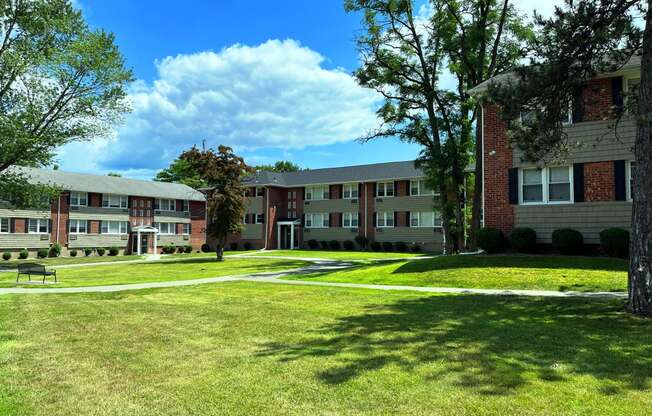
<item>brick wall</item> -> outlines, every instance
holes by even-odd
[[[268,236],[267,247],[271,249],[277,248],[277,242],[278,240],[276,223],[279,218],[284,218],[287,214],[287,190],[282,188],[274,187],[270,187],[268,192],[269,198],[269,210],[267,213],[267,218]],[[267,201],[263,200],[264,206],[267,206]]]
[[[583,107],[583,121],[595,121],[606,120],[612,118],[612,108],[613,104],[612,89],[612,78],[590,80],[587,82],[583,89],[582,95]]]
[[[485,197],[485,226],[498,228],[508,233],[514,226],[514,215],[513,208],[509,203],[509,191],[508,170],[512,167],[513,157],[506,133],[506,125],[500,115],[500,108],[488,105],[484,107],[484,159]]]
[[[191,244],[195,250],[200,249],[202,245],[206,242],[206,237],[205,233],[206,227],[205,213],[206,205],[204,201],[190,201],[189,205],[191,224],[191,233],[189,239],[189,244]]]
[[[584,163],[584,196],[586,202],[605,201],[615,201],[615,187],[614,166],[613,161]]]
[[[362,225],[359,229],[359,235],[364,236],[366,227],[368,239],[372,242],[375,236],[375,229],[373,225],[373,217],[375,209],[375,202],[374,187],[372,183],[365,183],[363,186],[363,192],[362,194],[363,198],[359,202],[361,211],[362,211],[360,220]],[[367,220],[365,225],[365,217],[364,213],[365,205],[365,198],[366,200],[366,208]]]
[[[54,199],[51,205],[51,210],[52,228],[50,236],[50,241],[53,243],[57,242],[62,245],[67,245],[68,239],[68,234],[69,204],[69,192],[64,192],[56,199]]]
[[[399,197],[402,196],[407,196],[409,195],[409,191],[410,181],[408,180],[404,180],[402,181],[396,181],[395,184],[395,195]]]
[[[25,233],[27,230],[27,219],[21,218],[18,218],[14,219],[14,232],[17,233]]]

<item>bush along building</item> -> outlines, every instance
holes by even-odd
[[[565,130],[568,137],[568,152],[563,161],[533,163],[525,160],[521,151],[509,143],[506,124],[498,107],[486,101],[481,116],[484,176],[484,226],[499,229],[508,235],[515,228],[528,227],[536,231],[537,243],[552,243],[554,230],[570,228],[580,232],[585,244],[600,244],[600,232],[613,227],[629,230],[632,208],[631,199],[631,185],[636,127],[634,118],[624,110],[629,99],[634,96],[640,80],[640,57],[635,56],[617,72],[601,74],[585,84],[576,102],[570,105]],[[504,82],[513,75],[503,74],[476,87],[473,91],[481,97],[491,82]],[[615,114],[621,113],[621,117],[615,128]]]
[[[5,204],[0,205],[0,251],[13,253],[27,250],[33,257],[39,250],[48,249],[52,246],[61,246],[64,255],[73,250],[78,251],[117,248],[119,253],[155,253],[170,245],[200,249],[205,240],[205,199],[202,193],[184,185],[113,177],[26,168],[21,168],[31,182],[50,185],[62,190],[47,208],[31,209],[15,209]]]
[[[316,245],[332,248],[344,248],[357,241],[356,246],[367,241],[375,248],[379,245],[400,250],[407,247],[438,252],[442,250],[441,218],[434,208],[436,195],[426,185],[421,170],[414,168],[414,161],[407,161],[281,173],[261,172],[244,182],[248,187],[248,210],[243,219],[244,229],[240,234],[231,237],[230,241],[241,248],[245,247],[275,249],[309,248]]]

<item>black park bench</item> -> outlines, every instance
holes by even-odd
[[[54,276],[54,282],[57,283],[56,271],[47,271],[44,265],[39,264],[35,263],[24,263],[18,265],[18,273],[17,277],[16,282],[18,282],[21,275],[27,275],[30,282],[31,282],[31,276],[34,275],[43,277],[43,284],[47,276]]]

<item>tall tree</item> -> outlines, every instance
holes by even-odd
[[[278,161],[271,165],[258,165],[253,167],[255,171],[260,171],[281,172],[295,172],[303,170],[300,166],[290,161]]]
[[[230,147],[219,146],[217,152],[211,149],[201,151],[194,147],[182,153],[179,159],[187,162],[195,172],[199,172],[202,180],[206,182],[210,190],[207,193],[207,219],[206,232],[216,243],[216,256],[218,261],[223,261],[223,253],[227,238],[230,233],[239,233],[242,229],[242,219],[246,211],[245,188],[242,184],[242,178],[254,171],[247,166],[242,158],[235,155]]]
[[[169,167],[158,172],[154,179],[156,181],[163,182],[180,183],[191,187],[195,189],[199,189],[207,187],[207,182],[202,177],[200,172],[194,169],[193,165],[188,161],[181,158],[177,158],[171,163]]]
[[[456,80],[456,92],[458,96],[460,120],[459,134],[467,136],[473,134],[472,126],[477,123],[481,108],[468,91],[475,86],[511,68],[529,53],[534,34],[531,25],[508,0],[443,0],[433,3],[433,24],[437,26],[448,63],[448,68]],[[482,203],[482,181],[483,177],[481,129],[476,128],[474,141],[467,137],[460,139],[461,142],[473,141],[475,146],[475,178],[472,195],[473,195],[469,247],[474,251],[477,247],[477,232],[480,226]]]
[[[125,87],[133,78],[131,71],[124,68],[123,58],[114,42],[114,36],[101,30],[90,30],[80,12],[75,10],[69,0],[0,0],[0,193],[2,199],[17,205],[30,205],[38,202],[34,190],[41,187],[30,185],[19,169],[9,169],[15,166],[44,166],[51,163],[56,148],[73,141],[89,139],[104,135],[128,109]]]
[[[563,125],[567,113],[583,83],[601,73],[614,71],[634,54],[640,52],[642,61],[640,86],[635,108],[637,128],[634,152],[636,163],[633,178],[633,205],[629,276],[629,309],[636,314],[652,315],[652,158],[652,19],[651,0],[566,0],[564,7],[557,7],[551,19],[536,18],[540,32],[532,62],[515,70],[518,82],[493,84],[489,88],[490,97],[503,109],[503,117],[509,121],[509,137],[530,160],[556,159],[566,151],[567,134]],[[634,15],[645,15],[645,28],[642,32],[634,22]],[[518,116],[521,111],[529,111],[528,123],[521,123]]]

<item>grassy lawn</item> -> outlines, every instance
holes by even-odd
[[[271,259],[227,259],[223,262],[217,262],[211,258],[190,258],[147,263],[104,265],[57,270],[57,276],[60,283],[53,287],[70,287],[104,285],[122,284],[191,279],[255,273],[290,269],[308,264],[300,261]],[[15,273],[0,273],[0,287],[13,287],[18,286],[34,288],[44,287],[40,285],[21,285],[15,283]],[[27,277],[21,277],[21,281],[25,281]]]
[[[82,255],[78,257],[63,257],[39,259],[30,259],[20,260],[18,259],[6,261],[0,260],[0,270],[7,269],[15,269],[18,264],[23,263],[37,263],[49,266],[53,266],[73,264],[98,263],[121,261],[138,260],[143,258],[143,256],[132,255],[114,256],[92,256],[86,257]]]
[[[335,288],[289,287],[244,282],[110,294],[0,296],[0,415],[217,415],[240,414],[281,415],[337,414],[544,415],[648,415],[652,400],[652,322],[624,314],[621,302],[606,300],[513,298],[393,293]]]
[[[347,251],[308,250],[271,250],[267,251],[257,251],[252,253],[253,255],[270,256],[285,256],[294,257],[317,258],[327,259],[348,260],[363,260],[386,259],[392,259],[409,258],[427,255],[427,253],[410,253],[388,252]]]
[[[627,283],[627,265],[624,260],[604,258],[541,256],[450,256],[422,260],[385,262],[381,264],[367,264],[342,271],[289,277],[293,279],[309,279],[332,282],[445,287],[504,289],[531,289],[573,291],[625,291]]]

